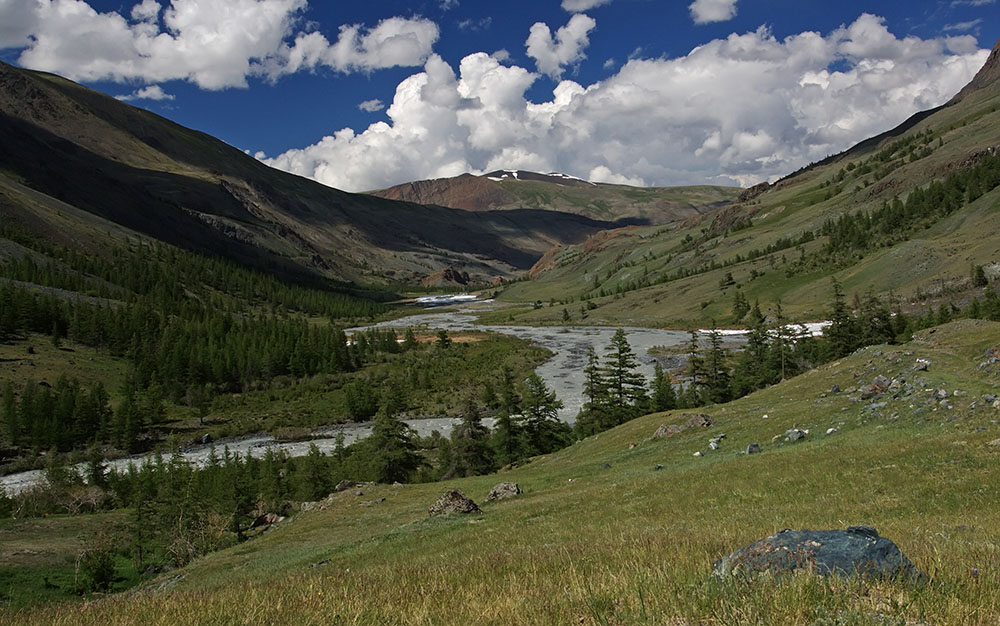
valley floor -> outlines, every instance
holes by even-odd
[[[1000,411],[989,401],[1000,381],[1000,366],[989,361],[1000,342],[1000,323],[962,321],[919,333],[909,345],[870,348],[733,403],[703,409],[714,425],[653,440],[658,425],[688,421],[682,411],[646,416],[501,474],[424,485],[378,486],[334,494],[320,508],[294,516],[250,542],[208,556],[157,579],[138,592],[1,616],[0,623],[23,624],[568,624],[900,624],[1000,624],[1000,468]],[[924,586],[797,577],[782,583],[714,580],[711,562],[736,548],[785,528],[841,528],[868,524],[893,541],[934,581]],[[483,505],[483,515],[429,519],[426,508],[446,489],[459,488]],[[525,493],[513,501],[482,504],[491,485],[506,480],[518,481]],[[874,377],[881,375],[896,382],[893,390],[867,398]],[[803,441],[785,444],[780,435],[793,426],[811,431]],[[721,432],[727,434],[720,449],[693,457]],[[747,457],[742,451],[756,441],[764,452]],[[914,371],[918,357],[931,361],[927,371]]]

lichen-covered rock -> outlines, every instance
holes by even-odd
[[[496,485],[492,488],[487,496],[486,501],[495,501],[509,499],[521,494],[522,492],[518,484],[511,482],[504,482]]]
[[[867,526],[853,526],[843,530],[784,530],[742,548],[716,562],[712,571],[718,576],[771,574],[776,576],[801,571],[811,572],[823,576],[837,575],[848,576],[857,574],[867,578],[881,578],[918,580],[926,578],[903,554],[891,540],[881,537],[875,529]]]
[[[483,513],[476,503],[459,490],[451,490],[442,495],[428,510],[428,514],[433,515],[464,514]]]

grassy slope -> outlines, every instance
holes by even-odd
[[[993,85],[933,114],[903,134],[903,138],[931,129],[934,133],[934,154],[904,165],[870,187],[864,187],[863,177],[849,178],[837,195],[826,200],[823,183],[834,180],[840,168],[859,163],[900,138],[888,138],[879,146],[862,150],[802,173],[758,198],[752,228],[708,239],[694,250],[686,250],[681,242],[688,234],[697,240],[710,222],[686,223],[684,229],[657,228],[629,229],[591,246],[574,246],[561,251],[547,270],[538,273],[535,280],[515,284],[504,292],[503,299],[522,302],[560,300],[591,293],[595,274],[607,291],[642,276],[645,268],[654,277],[715,260],[720,263],[756,248],[763,248],[781,237],[795,237],[808,230],[816,231],[826,219],[845,213],[876,208],[886,201],[947,172],[978,151],[1000,144],[1000,85]],[[720,279],[730,270],[751,302],[758,298],[765,307],[781,298],[787,312],[802,319],[823,317],[829,298],[829,269],[787,278],[779,260],[784,253],[790,261],[800,257],[795,248],[774,254],[779,263],[772,269],[764,258],[673,282],[632,291],[619,300],[609,297],[593,300],[599,307],[588,313],[586,323],[661,325],[729,319],[733,292],[719,288]],[[852,266],[835,273],[848,294],[869,290],[910,296],[919,288],[926,291],[938,282],[957,283],[968,278],[970,263],[991,263],[1000,253],[1000,242],[993,235],[1000,227],[1000,190],[995,190],[969,206],[891,250],[875,250]],[[517,318],[519,322],[545,323],[561,320],[561,307],[535,311]],[[805,245],[806,252],[813,252],[825,244],[825,238]],[[747,283],[751,269],[767,272],[765,276]],[[578,304],[569,308],[579,322]],[[665,256],[672,253],[675,257],[668,263]]]
[[[652,223],[661,223],[704,213],[709,208],[734,201],[740,192],[739,188],[711,186],[674,187],[662,188],[642,188],[619,185],[602,184],[597,186],[560,185],[538,181],[506,179],[496,184],[519,199],[518,203],[500,208],[515,208],[528,207],[576,213],[596,219],[613,221],[625,218],[647,219]]]
[[[121,511],[83,516],[55,516],[43,518],[13,519],[0,519],[0,603],[8,613],[42,603],[61,602],[77,599],[74,590],[77,582],[76,561],[81,552],[94,545],[95,539],[103,533],[112,533],[114,528],[126,521],[127,513]],[[126,589],[135,584],[139,577],[132,562],[119,556],[116,563],[118,577],[111,590]]]
[[[269,624],[273,623],[526,624],[870,624],[877,613],[893,624],[996,624],[1000,618],[1000,565],[997,448],[987,443],[1000,437],[999,412],[980,399],[996,388],[998,373],[976,367],[987,349],[1000,343],[1000,324],[964,321],[920,333],[910,345],[869,349],[731,404],[706,409],[717,424],[655,442],[649,438],[659,424],[686,421],[678,412],[647,416],[506,473],[439,484],[365,488],[363,497],[347,492],[332,497],[326,510],[302,514],[247,544],[209,556],[155,583],[173,590],[120,596],[73,608],[58,607],[7,616],[11,624]],[[873,524],[936,580],[926,588],[798,578],[782,585],[722,583],[708,576],[712,560],[739,546],[784,528],[842,528],[852,524]],[[458,487],[481,502],[492,483],[517,480],[526,493],[514,501],[485,505],[483,516],[427,519],[425,509],[445,488]],[[849,401],[847,391],[878,374],[903,375],[920,387],[916,394],[875,411]],[[813,433],[797,445],[772,443],[772,437],[797,424]],[[721,450],[699,459],[691,456],[720,431],[728,434]],[[958,393],[943,405],[928,398],[937,387]],[[916,375],[910,367],[918,356],[932,360],[930,371]],[[739,452],[751,441],[763,444],[763,454],[747,457]],[[836,382],[846,393],[823,396]],[[839,427],[838,434],[823,436],[827,427]]]

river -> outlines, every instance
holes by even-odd
[[[551,351],[553,356],[535,370],[564,404],[557,416],[571,425],[583,404],[584,369],[589,348],[593,348],[602,357],[616,329],[607,327],[560,326],[544,327],[475,324],[477,313],[496,308],[496,304],[490,301],[472,301],[468,296],[455,301],[461,306],[454,310],[429,312],[378,324],[382,328],[422,328],[452,332],[491,331],[529,340]],[[220,455],[225,446],[234,454],[260,456],[269,447],[286,451],[293,457],[307,454],[311,443],[326,453],[335,448],[338,433],[342,432],[346,444],[368,435],[371,430],[371,423],[351,423],[318,430],[314,439],[297,442],[277,442],[269,435],[263,434],[218,441],[213,444]],[[638,328],[625,328],[629,343],[641,363],[640,371],[648,380],[652,380],[655,360],[649,353],[650,349],[658,346],[670,348],[689,341],[690,334],[684,331]],[[43,478],[41,470],[34,470],[0,477],[0,484],[10,495],[40,483]],[[447,436],[458,420],[454,418],[435,418],[405,420],[418,435],[425,436],[436,430]],[[213,445],[188,446],[182,450],[184,457],[196,466],[202,466],[207,460]],[[153,455],[145,454],[107,462],[109,466],[123,471],[130,463],[140,464]],[[739,333],[721,337],[726,344],[734,345],[744,341]],[[439,297],[431,302],[421,303],[432,307],[448,304]],[[492,420],[484,420],[485,425],[492,427]],[[350,329],[348,333],[365,329]]]

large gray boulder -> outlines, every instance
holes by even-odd
[[[513,482],[504,482],[496,485],[491,489],[486,499],[487,502],[509,499],[521,494],[522,492],[518,484]]]
[[[926,577],[902,553],[892,541],[880,536],[874,528],[866,526],[853,526],[843,530],[784,530],[744,547],[714,563],[713,573],[722,577],[737,575],[750,576],[761,574],[781,575],[802,571],[811,572],[825,577],[832,575],[848,576],[857,574],[867,578],[881,578],[919,580]]]
[[[459,490],[451,490],[442,495],[428,510],[428,514],[433,515],[464,514],[482,513],[478,505]]]

